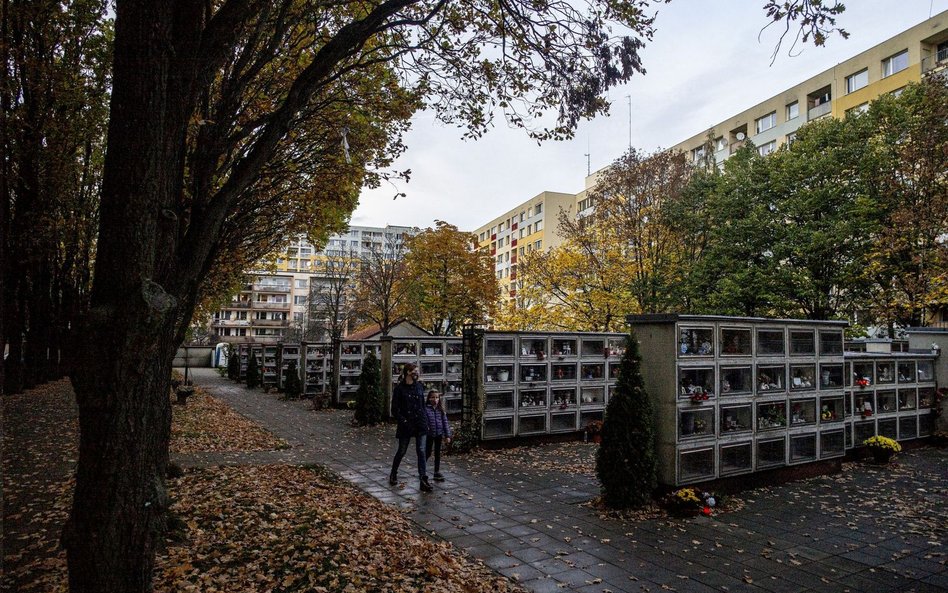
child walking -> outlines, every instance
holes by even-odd
[[[434,464],[434,480],[439,482],[444,481],[444,476],[440,472],[440,465],[442,442],[451,443],[451,431],[447,416],[441,403],[440,394],[437,390],[430,390],[427,396],[427,403],[425,407],[428,429],[428,436],[426,444],[426,459],[430,458],[433,450],[435,459]]]

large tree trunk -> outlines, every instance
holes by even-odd
[[[80,447],[73,508],[64,535],[71,592],[122,593],[150,591],[155,551],[163,531],[166,497],[164,484],[170,429],[169,376],[183,318],[189,318],[193,305],[187,305],[188,279],[182,279],[176,267],[178,222],[176,212],[182,185],[184,140],[191,103],[188,69],[203,16],[200,2],[125,2],[117,3],[112,97],[102,191],[95,274],[89,309],[80,332],[80,357],[72,377],[79,407]]]

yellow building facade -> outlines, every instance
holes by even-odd
[[[897,93],[909,83],[920,81],[923,76],[943,70],[948,66],[948,11],[945,11],[875,46],[706,129],[670,148],[688,154],[695,162],[704,158],[709,138],[714,159],[720,163],[750,141],[761,154],[769,154],[782,145],[793,141],[796,131],[805,123],[824,117],[844,118],[848,113],[865,109],[871,100],[888,93]]]

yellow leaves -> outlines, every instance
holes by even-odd
[[[209,395],[203,389],[197,388],[194,395],[189,398],[186,406],[172,405],[172,431],[170,448],[173,453],[189,453],[207,451],[258,451],[285,448],[286,443],[235,412],[225,404]]]

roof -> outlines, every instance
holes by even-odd
[[[399,319],[392,323],[389,329],[389,335],[400,336],[409,336],[413,335],[424,336],[430,336],[432,334],[416,324],[406,319]],[[372,324],[361,328],[351,333],[345,337],[345,341],[370,340],[377,340],[381,338],[381,328],[379,324]]]

